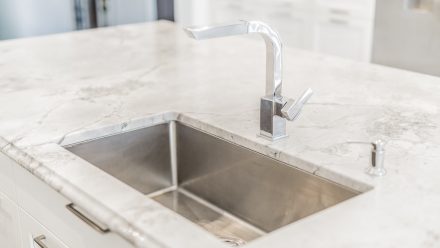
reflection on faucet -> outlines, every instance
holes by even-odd
[[[239,22],[217,26],[199,27],[188,27],[183,30],[191,37],[198,40],[212,38],[255,33],[259,34],[264,38],[266,45],[266,89],[265,96],[261,97],[260,108],[260,136],[272,140],[276,140],[287,136],[286,131],[286,119],[293,121],[298,117],[304,104],[306,103],[313,93],[311,89],[306,90],[300,98],[296,101],[290,99],[286,99],[281,95],[282,83],[282,44],[279,35],[270,27],[266,24],[258,21],[239,21]]]

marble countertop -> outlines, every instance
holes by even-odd
[[[288,123],[289,138],[272,143],[257,137],[259,130],[259,99],[265,90],[264,41],[240,37],[232,37],[202,41],[189,40],[179,27],[167,22],[123,26],[0,42],[0,150],[65,196],[92,214],[126,239],[140,247],[228,247],[202,229],[68,152],[59,146],[88,135],[97,136],[96,130],[120,130],[171,119],[179,119],[196,127],[303,169],[359,190],[373,189],[359,196],[277,230],[248,244],[248,248],[286,247],[440,247],[440,123],[439,106],[440,78],[286,48],[284,52],[284,75],[283,96],[296,97],[308,86],[316,91],[297,121]],[[370,148],[357,142],[370,142],[379,138],[387,141],[385,163],[388,175],[376,179],[364,173],[370,161]]]

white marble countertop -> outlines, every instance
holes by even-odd
[[[265,76],[264,42],[240,37],[232,37],[197,42],[187,38],[178,27],[166,22],[159,22],[85,31],[34,38],[0,42],[0,146],[1,150],[62,194],[91,213],[125,238],[140,247],[227,247],[202,229],[66,151],[59,146],[83,135],[100,135],[90,130],[128,128],[168,119],[180,119],[199,128],[321,176],[358,189],[374,188],[366,193],[277,230],[248,244],[248,248],[289,247],[440,247],[440,99],[440,78],[374,65],[364,64],[287,48],[284,52],[284,75],[283,96],[296,97],[308,86],[316,91],[298,121],[288,123],[289,138],[271,143],[256,136],[259,130],[259,99],[264,92]],[[355,141],[370,142],[378,138],[388,141],[385,162],[388,174],[381,178],[372,178],[364,172],[369,164],[370,147],[351,143]]]

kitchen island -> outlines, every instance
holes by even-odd
[[[231,37],[197,42],[188,38],[177,25],[167,22],[156,22],[77,32],[26,39],[0,42],[0,150],[15,163],[77,205],[124,239],[138,247],[227,247],[212,235],[187,220],[63,149],[63,145],[88,135],[96,136],[100,130],[132,128],[168,120],[180,120],[198,129],[364,193],[349,200],[279,229],[253,241],[246,248],[281,247],[435,247],[440,246],[440,159],[439,106],[440,78],[287,48],[284,52],[284,94],[295,98],[307,87],[312,87],[315,93],[303,110],[298,121],[287,123],[288,138],[273,142],[258,137],[259,127],[259,99],[264,94],[265,72],[264,42],[241,37]],[[381,139],[386,142],[385,167],[388,173],[382,177],[373,177],[364,172],[370,166],[371,149],[368,143]]]

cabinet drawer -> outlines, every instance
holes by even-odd
[[[37,221],[29,215],[22,210],[19,211],[19,212],[22,235],[21,240],[22,248],[67,248],[67,246],[63,243],[53,234],[44,227]]]
[[[232,22],[240,20],[250,19],[254,19],[257,14],[254,7],[250,7],[246,5],[246,2],[240,1],[222,0],[224,1],[210,1],[210,11],[212,14],[212,18],[211,22],[215,23]],[[252,6],[254,5],[249,5]]]
[[[77,215],[66,207],[71,203],[70,201],[51,188],[26,170],[17,165],[16,170],[18,203],[23,209],[44,226],[69,247],[74,248],[99,247],[114,248],[128,248],[135,247],[117,234],[110,232],[103,233],[96,230],[92,224],[97,222],[87,223],[89,219],[85,218],[81,219],[81,214]]]
[[[317,12],[319,16],[324,16],[343,17],[356,18],[372,20],[374,19],[374,9],[375,5],[373,0],[357,0],[359,1],[351,0],[318,0],[316,3]]]
[[[371,47],[372,25],[368,22],[350,19],[336,18],[323,18],[317,21],[315,32],[315,47],[316,51],[324,53],[361,61],[370,61]]]

